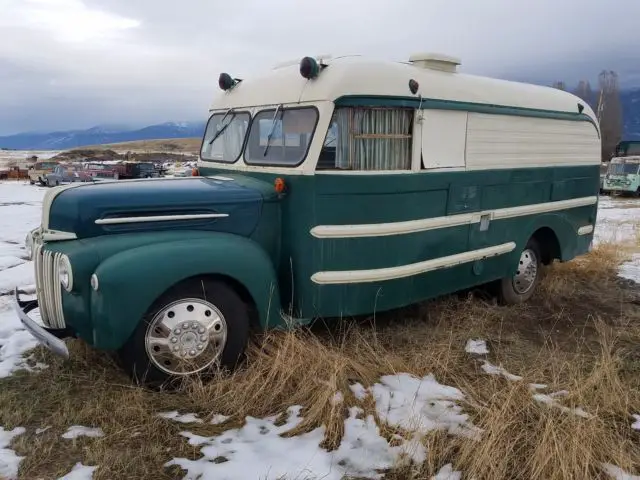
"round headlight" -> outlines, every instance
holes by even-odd
[[[90,278],[90,284],[94,291],[97,291],[99,287],[99,281],[97,276],[94,272]]]
[[[73,278],[71,265],[69,260],[66,255],[62,255],[58,261],[58,269],[59,279],[62,285],[67,291],[71,291],[73,287]]]

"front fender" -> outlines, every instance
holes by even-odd
[[[93,343],[97,348],[118,349],[129,338],[147,310],[160,295],[173,285],[188,278],[201,275],[219,274],[233,278],[247,289],[255,302],[262,327],[280,324],[280,298],[276,273],[270,258],[258,244],[249,239],[230,234],[217,233],[203,238],[176,240],[137,247],[113,255],[100,264],[95,271],[99,282],[99,289],[91,292],[91,310],[93,329]]]

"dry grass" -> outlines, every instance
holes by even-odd
[[[81,147],[84,149],[110,149],[120,153],[124,153],[128,151],[146,153],[187,153],[198,154],[202,139],[198,137],[196,138],[157,139],[151,140],[143,140],[91,146]]]
[[[609,462],[631,471],[640,464],[640,432],[631,431],[630,413],[640,413],[640,318],[637,288],[616,280],[615,269],[625,252],[605,244],[579,260],[549,268],[536,297],[526,305],[503,308],[477,298],[452,297],[362,320],[327,327],[320,325],[290,333],[269,333],[255,341],[242,370],[204,385],[193,382],[177,393],[157,393],[133,387],[105,355],[88,349],[81,342],[71,342],[72,361],[64,363],[39,349],[36,356],[51,367],[38,374],[23,374],[0,381],[0,426],[27,426],[27,434],[16,438],[11,448],[26,456],[20,467],[20,479],[55,478],[69,471],[76,461],[98,466],[94,479],[134,478],[147,479],[180,478],[179,468],[164,469],[163,464],[174,457],[200,458],[200,452],[177,434],[186,426],[156,417],[158,412],[172,410],[197,413],[203,418],[218,413],[233,416],[225,427],[207,424],[188,425],[188,430],[208,436],[243,424],[244,417],[280,414],[292,405],[303,405],[305,420],[292,435],[324,424],[328,428],[323,446],[334,449],[340,443],[347,406],[359,405],[368,413],[376,413],[372,400],[357,401],[348,386],[356,381],[369,386],[385,374],[405,371],[421,376],[432,372],[439,382],[462,389],[467,399],[462,406],[484,433],[480,442],[436,432],[425,438],[429,456],[422,466],[388,472],[387,479],[427,478],[449,461],[468,479],[579,479],[602,478],[601,462]],[[489,361],[525,378],[517,383],[483,373],[478,360],[464,351],[467,338],[486,338],[490,350]],[[534,401],[528,383],[548,383],[546,393],[566,389],[570,395],[559,400],[566,407],[581,407],[594,417],[582,418]],[[97,439],[61,440],[60,435],[71,425],[100,426],[107,435]],[[343,406],[335,406],[329,401],[338,390],[346,397]],[[382,433],[390,438],[394,430],[382,424]],[[38,436],[35,428],[52,427]]]

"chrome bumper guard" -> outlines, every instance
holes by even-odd
[[[28,313],[38,307],[38,300],[20,301],[18,289],[15,289],[12,302],[19,319],[26,329],[43,345],[54,353],[65,358],[69,358],[69,352],[67,347],[62,339],[74,336],[69,328],[59,329],[49,329],[38,324],[29,317]]]

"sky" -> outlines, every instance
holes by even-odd
[[[640,42],[632,37],[640,17],[640,0],[371,0],[125,0],[0,0],[0,136],[25,131],[54,131],[108,124],[140,126],[167,121],[204,120],[221,71],[244,78],[283,61],[319,54],[360,54],[405,62],[413,52],[433,51],[461,57],[463,72],[548,84],[559,79],[571,84],[583,77],[595,81],[601,69],[616,70],[624,86],[640,86]]]

